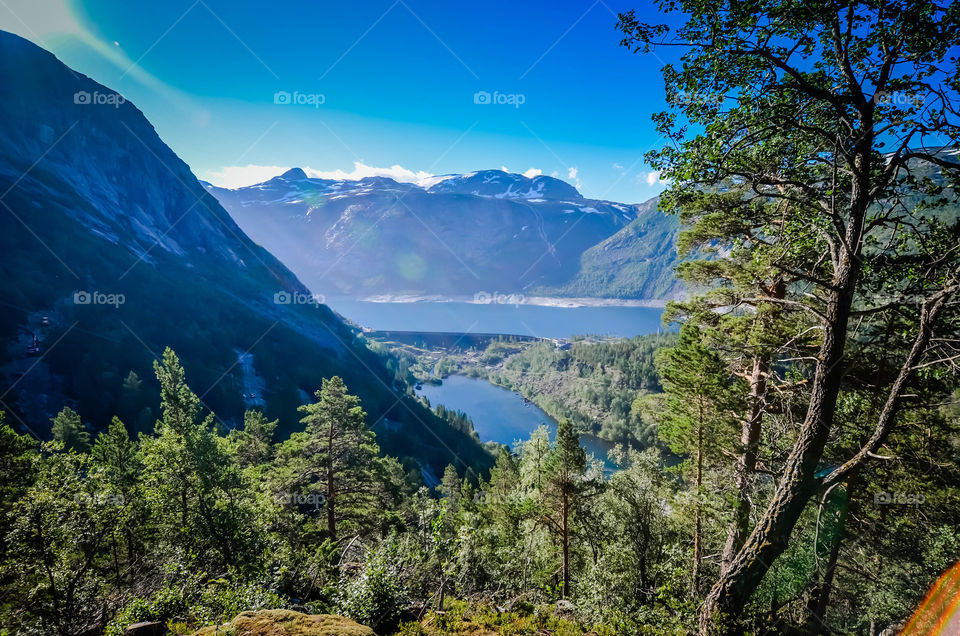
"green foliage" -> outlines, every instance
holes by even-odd
[[[88,452],[90,448],[89,434],[85,429],[79,414],[68,407],[64,407],[52,420],[51,432],[54,439],[62,444],[65,449],[80,452]]]
[[[379,633],[384,633],[397,626],[407,604],[407,600],[391,555],[395,553],[388,543],[382,551],[367,555],[365,569],[357,579],[343,581],[341,595],[338,600],[338,606],[344,615],[372,628]]]

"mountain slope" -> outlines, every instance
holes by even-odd
[[[664,214],[657,209],[659,198],[654,198],[637,206],[637,217],[621,230],[585,251],[580,257],[580,269],[572,279],[562,286],[543,291],[551,295],[579,297],[595,296],[613,298],[674,299],[683,296],[683,287],[672,271],[677,263],[676,242],[680,227],[677,217]]]
[[[660,213],[648,204],[636,206],[584,198],[572,185],[544,175],[532,178],[491,169],[463,175],[443,175],[427,188],[380,177],[349,181],[310,178],[298,168],[263,183],[233,190],[206,185],[247,233],[286,263],[313,290],[327,295],[428,294],[468,297],[482,291],[521,292],[532,296],[545,290],[564,290],[578,279],[578,296],[607,296],[606,289],[589,287],[589,277],[582,278],[582,254],[622,231],[641,216],[648,221]],[[664,222],[649,223],[650,235],[642,237],[658,247],[673,246],[672,226]],[[662,293],[669,285],[643,280],[632,290],[624,284],[616,296],[639,297],[647,293]],[[673,261],[669,248],[661,251],[668,270]]]
[[[102,427],[114,413],[139,430],[152,427],[159,402],[151,364],[166,345],[180,354],[191,386],[227,427],[241,420],[246,406],[262,406],[288,432],[298,425],[297,406],[309,398],[324,377],[339,373],[352,391],[360,394],[385,448],[396,455],[414,455],[440,471],[457,454],[470,464],[485,463],[485,454],[471,437],[454,431],[394,388],[392,374],[327,307],[312,302],[306,287],[270,253],[250,240],[158,135],[139,110],[112,91],[67,68],[51,54],[16,36],[0,31],[0,201],[0,292],[5,309],[0,320],[1,409],[11,412],[10,420],[41,435],[50,429],[48,419],[65,404],[75,407],[88,422]]]

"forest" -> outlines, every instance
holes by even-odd
[[[562,349],[549,342],[541,342],[518,350],[510,349],[502,359],[497,342],[491,343],[479,361],[502,360],[502,365],[492,368],[479,365],[469,366],[459,372],[481,374],[494,383],[519,392],[537,405],[556,420],[569,419],[579,434],[590,434],[611,441],[640,448],[655,445],[657,441],[654,411],[658,408],[654,395],[661,391],[659,378],[655,368],[655,356],[658,350],[673,343],[677,335],[669,333],[662,335],[639,336],[631,339],[597,342],[587,338],[575,338],[568,348]]]

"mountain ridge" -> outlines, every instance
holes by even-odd
[[[233,189],[204,184],[252,238],[276,254],[312,288],[330,296],[436,296],[469,297],[494,290],[525,295],[650,300],[663,300],[683,294],[673,275],[677,222],[657,210],[656,198],[637,205],[585,198],[572,184],[544,175],[532,177],[498,170],[439,175],[419,185],[384,177],[368,177],[356,180],[309,177],[301,168],[294,168],[261,183]],[[610,248],[604,244],[641,218],[645,230],[621,235],[616,250],[628,273],[617,276],[616,284],[593,284],[607,274],[595,270],[605,261],[590,255]],[[645,241],[646,245],[631,245],[629,241]]]

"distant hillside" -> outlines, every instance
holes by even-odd
[[[676,217],[664,214],[657,209],[658,197],[634,207],[638,216],[617,233],[585,251],[580,258],[580,269],[570,281],[561,286],[542,290],[545,295],[584,297],[674,299],[683,295],[683,287],[674,275],[673,269],[677,263],[676,242],[680,224]]]

